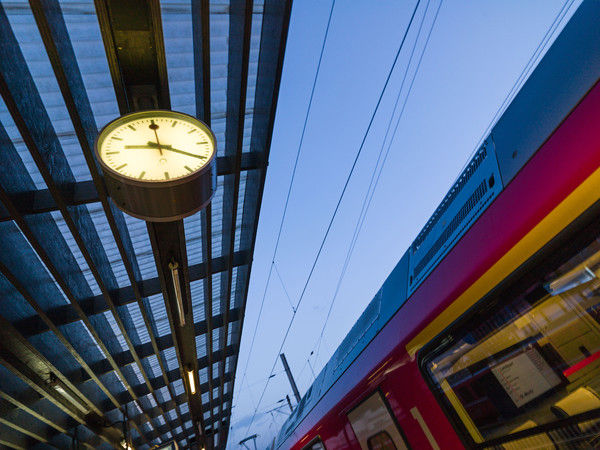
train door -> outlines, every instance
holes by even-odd
[[[407,444],[402,432],[390,412],[389,407],[379,391],[376,391],[351,411],[347,415],[352,428],[362,450],[406,450],[410,448]]]

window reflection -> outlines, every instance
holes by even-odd
[[[545,427],[540,433],[509,442],[502,442],[497,448],[589,448],[600,444],[600,242],[596,240],[576,256],[511,298],[501,299],[493,310],[479,315],[442,345],[442,351],[425,358],[427,370],[443,399],[474,441],[478,443],[520,432],[551,423],[556,427]]]

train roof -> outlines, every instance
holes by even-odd
[[[440,262],[550,136],[600,78],[600,29],[597,25],[597,19],[600,15],[600,2],[586,0],[580,6],[506,109],[499,118],[440,204],[332,356],[282,427],[278,437],[276,447],[282,444],[392,317],[419,287]]]

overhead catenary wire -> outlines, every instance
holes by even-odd
[[[270,267],[262,297],[261,304],[253,333],[251,342],[243,374],[242,381],[246,377],[248,366],[253,350],[259,324],[261,319],[265,301],[273,270],[275,258],[277,253],[285,219],[294,182],[299,159],[310,114],[317,82],[320,70],[331,22],[333,12],[335,4],[335,0],[333,0],[331,6],[327,24],[313,83],[301,135],[299,142],[295,160],[289,185],[283,212],[279,227]],[[292,309],[296,312],[292,303]]]
[[[374,120],[396,65],[417,11],[421,0],[417,1],[397,52],[394,59],[367,127],[360,145],[338,200],[314,261],[295,308],[296,310],[293,314],[287,329],[282,340],[280,347],[270,373],[274,371],[280,354],[286,341],[297,313],[297,311],[301,303],[313,273],[338,211],[361,153]],[[269,383],[268,379],[247,429],[246,434],[248,434],[257,413]]]
[[[540,42],[532,54],[530,58],[501,104],[473,150],[470,154],[454,181],[453,184],[456,182],[471,160],[476,152],[481,146],[498,120],[508,107],[510,103],[518,93],[532,71],[535,67],[541,56],[544,49],[548,46],[550,39],[554,34],[567,13],[572,7],[574,0],[567,0],[557,14]]]
[[[396,120],[393,133],[389,141],[388,138],[396,113],[411,66],[430,4],[429,0],[426,6],[402,80],[394,106],[378,156],[362,206],[342,270],[340,274],[332,300],[324,323],[321,332],[313,349],[316,353],[315,360],[319,355],[321,342],[333,308],[357,241],[381,175],[384,166],[388,156],[402,117],[413,86],[424,56],[442,5],[443,0],[440,0],[419,58],[401,108]],[[386,142],[388,142],[387,148],[384,152]]]
[[[315,360],[318,356],[320,351],[320,344],[323,336],[343,279],[345,274],[359,234],[362,227],[369,207],[390,149],[392,142],[393,142],[409,96],[411,92],[418,71],[443,1],[441,0],[439,5],[422,52],[400,112],[395,125],[393,134],[389,141],[387,149],[381,165],[379,166],[379,161],[381,157],[381,151],[374,169],[373,176],[379,167],[376,180],[372,189],[373,177],[367,193],[368,201],[365,200],[345,262],[330,306],[323,327],[311,354],[316,351]],[[548,43],[550,38],[572,5],[574,0],[569,0],[563,6],[546,32],[544,36],[510,91],[499,108],[481,140],[486,137],[497,118],[506,108],[508,102],[514,97],[513,92],[522,85],[523,80],[526,79],[532,68],[532,66]],[[404,83],[403,79],[383,142],[382,146],[382,150],[387,139],[392,121],[399,101]],[[412,53],[408,64],[409,66],[412,58]],[[408,65],[404,76],[408,73]],[[469,160],[473,157],[472,153]]]

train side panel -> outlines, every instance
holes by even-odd
[[[439,336],[500,283],[510,283],[512,274],[600,198],[600,85],[593,85],[600,72],[600,60],[595,53],[590,64],[584,62],[590,58],[579,46],[573,57],[576,63],[586,65],[580,73],[570,67],[561,71],[552,64],[566,64],[561,55],[574,43],[591,39],[590,48],[600,50],[600,28],[594,25],[595,18],[600,17],[600,2],[585,2],[567,27],[571,36],[557,39],[559,46],[548,51],[552,62],[540,64],[542,70],[535,73],[489,136],[489,149],[500,162],[501,178],[508,183],[477,220],[406,300],[408,262],[405,256],[380,293],[383,297],[379,312],[380,331],[356,358],[353,362],[342,365],[342,375],[334,374],[333,364],[325,369],[324,378],[337,379],[333,384],[324,382],[304,413],[289,424],[291,434],[277,443],[280,449],[304,449],[316,439],[320,439],[327,449],[361,449],[360,444],[347,416],[369,397],[378,391],[411,448],[463,448],[464,444],[421,374],[418,364],[419,350]],[[577,84],[576,95],[571,92],[539,102],[552,110],[545,113],[528,105],[531,98],[543,98],[543,73],[555,69],[560,72],[549,86]],[[387,305],[391,289],[403,290]],[[519,147],[543,144],[537,152]],[[526,127],[537,127],[545,131],[528,133]],[[577,104],[577,98],[585,92],[589,93]],[[579,40],[573,41],[573,32]]]

